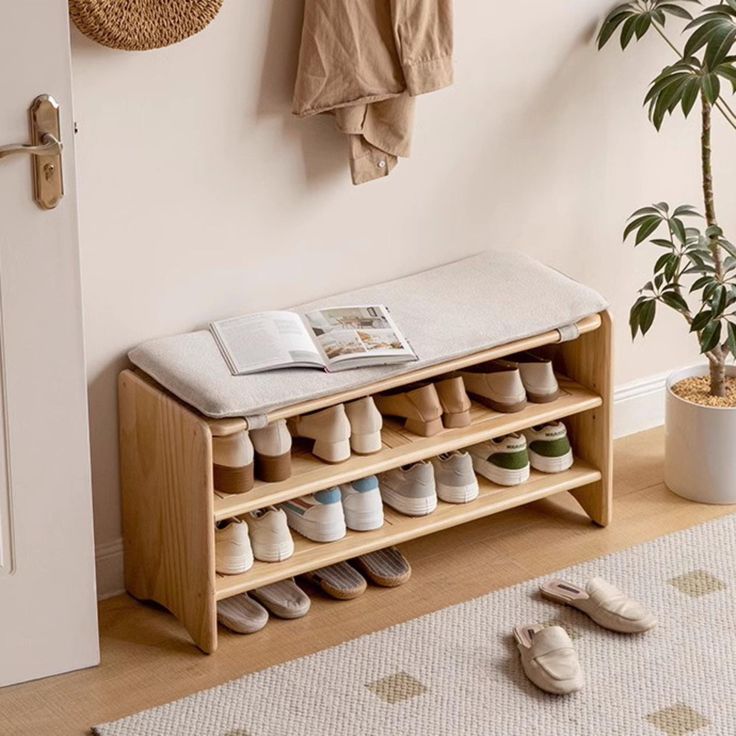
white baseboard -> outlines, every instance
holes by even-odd
[[[664,420],[664,399],[667,374],[662,374],[619,386],[614,392],[614,437],[618,438],[662,425]],[[123,571],[123,549],[122,538],[111,542],[98,545],[96,549],[98,598],[102,600],[124,592]]]
[[[668,374],[660,374],[651,377],[634,381],[617,387],[614,393],[614,438],[618,438],[660,426],[664,423],[665,391]]]

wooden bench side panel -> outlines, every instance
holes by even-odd
[[[600,470],[602,477],[598,482],[577,489],[571,492],[586,512],[596,524],[607,527],[612,517],[612,421],[613,397],[612,370],[613,364],[612,321],[609,312],[602,312],[601,325],[597,330],[581,335],[577,340],[561,345],[557,357],[557,368],[573,380],[596,392],[603,400],[602,406],[568,418],[564,421],[570,431],[571,439],[576,455]]]
[[[131,371],[125,370],[119,376],[119,428],[126,588],[135,598],[155,601],[170,610],[185,626],[198,646],[207,653],[215,651],[217,645],[212,474],[212,444],[209,426],[201,418]]]

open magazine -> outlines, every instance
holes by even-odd
[[[324,308],[301,315],[290,311],[270,311],[212,322],[210,329],[233,375],[241,375],[285,368],[311,367],[333,372],[361,367],[393,364],[414,361],[417,357],[394,323],[386,306],[352,306]]]

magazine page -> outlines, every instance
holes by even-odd
[[[227,319],[211,323],[210,328],[233,374],[239,375],[287,367],[324,367],[324,362],[318,353],[299,315],[284,311],[273,311]]]
[[[386,307],[379,306],[356,306],[323,308],[305,315],[306,321],[326,359],[330,364],[348,360],[379,364],[385,359],[396,359],[411,360],[416,358],[412,350],[395,325]]]

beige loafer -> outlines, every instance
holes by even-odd
[[[496,411],[504,413],[513,413],[523,410],[527,404],[527,398],[518,365],[514,362],[506,360],[496,360],[476,366],[460,371],[466,390],[470,397]]]
[[[569,605],[585,613],[594,621],[604,628],[621,633],[643,633],[656,626],[657,620],[653,613],[611,584],[599,577],[593,577],[586,585],[585,590],[572,583],[557,579],[549,581],[540,586],[540,591],[544,597],[559,603]]]
[[[561,626],[545,627],[539,624],[516,627],[513,633],[520,653],[523,670],[530,681],[543,691],[558,695],[569,694],[580,690],[584,683],[583,673],[570,637]]]
[[[551,360],[539,356],[531,352],[525,352],[518,355],[513,356],[512,360],[517,362],[528,400],[533,403],[547,403],[556,400],[560,395],[559,385],[555,375],[553,365]]]

